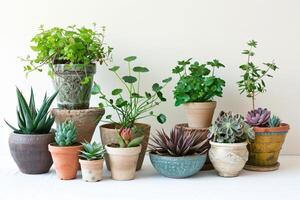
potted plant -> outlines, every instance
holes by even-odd
[[[141,89],[141,75],[148,72],[149,68],[138,66],[132,67],[132,62],[137,59],[135,56],[131,56],[124,59],[127,63],[128,67],[128,75],[123,76],[119,73],[120,69],[120,66],[115,66],[109,69],[120,81],[123,84],[124,88],[114,88],[111,93],[112,97],[108,97],[101,89],[99,85],[95,83],[91,93],[99,96],[102,101],[99,105],[99,108],[107,107],[113,109],[117,115],[117,119],[113,119],[111,114],[106,115],[104,122],[108,122],[100,127],[100,131],[102,144],[107,145],[107,144],[116,143],[115,135],[116,129],[121,135],[123,130],[130,131],[136,134],[143,135],[142,147],[137,166],[137,170],[141,169],[149,138],[150,132],[150,125],[142,123],[137,123],[138,120],[141,120],[147,117],[156,117],[159,123],[164,123],[167,117],[163,114],[154,114],[153,109],[161,103],[166,101],[166,99],[163,95],[162,90],[172,78],[163,79],[162,84],[156,83],[152,84],[152,91],[147,91],[143,92]],[[109,163],[106,157],[107,168],[110,169]]]
[[[10,152],[20,171],[26,174],[39,174],[48,172],[53,162],[47,148],[48,144],[54,141],[54,134],[55,130],[51,128],[54,122],[53,118],[48,111],[51,105],[57,94],[57,92],[50,97],[45,96],[40,109],[36,109],[34,94],[32,88],[31,90],[30,100],[28,104],[23,95],[17,87],[16,89],[18,103],[17,112],[18,128],[16,128],[5,121],[9,127],[13,130],[9,137],[9,144]]]
[[[243,168],[245,164],[248,159],[248,151],[246,147],[248,142],[249,141],[254,139],[254,132],[252,128],[244,121],[244,117],[238,114],[234,115],[230,112],[226,113],[222,111],[213,125],[209,128],[211,141],[210,141],[211,147],[209,151],[209,157],[214,167],[218,172],[219,175],[225,177],[231,177],[238,176],[239,173]]]
[[[178,65],[172,70],[173,73],[179,75],[179,80],[177,83],[173,92],[175,100],[175,107],[183,104],[186,112],[188,122],[188,126],[192,128],[208,128],[211,124],[212,119],[213,115],[216,105],[216,101],[212,101],[215,96],[222,97],[223,92],[223,88],[225,85],[225,81],[222,79],[215,76],[215,68],[226,67],[221,63],[215,59],[206,63],[202,64],[197,61],[191,62],[191,58],[187,60],[178,61]]]
[[[31,40],[34,44],[30,47],[37,54],[33,57],[28,56],[24,61],[29,63],[23,68],[27,73],[34,71],[43,71],[45,65],[48,65],[48,73],[51,78],[53,78],[55,89],[59,91],[58,98],[58,107],[71,110],[76,109],[85,109],[89,108],[90,93],[94,75],[96,71],[96,63],[105,63],[110,57],[112,49],[104,43],[104,26],[102,31],[97,31],[95,27],[91,29],[83,27],[79,28],[74,25],[63,28],[55,27],[48,29],[46,29],[41,25],[38,32]]]
[[[153,143],[150,143],[150,159],[152,164],[157,171],[164,176],[172,178],[183,178],[191,176],[199,172],[199,171],[203,166],[206,160],[208,147],[206,143],[208,139],[204,140],[202,139],[200,134],[198,134],[194,131],[186,132],[182,129],[173,129],[170,133],[170,135],[167,135],[164,130],[157,132],[157,136],[153,136],[151,139]]]
[[[94,182],[102,180],[103,162],[104,155],[106,151],[103,145],[102,145],[95,142],[91,143],[82,143],[83,147],[83,149],[81,152],[79,162],[80,162],[82,175],[83,180],[90,182]]]
[[[121,131],[115,130],[115,136],[117,143],[112,143],[105,146],[108,156],[108,162],[110,166],[112,179],[117,180],[130,180],[134,179],[137,166],[138,159],[142,148],[141,144],[143,140],[144,136],[142,135],[138,136],[134,134],[131,128],[123,128]]]
[[[53,159],[54,164],[56,172],[58,176],[61,180],[65,180],[76,179],[77,171],[79,167],[79,158],[80,150],[82,149],[82,145],[76,142],[77,132],[73,121],[66,121],[58,127],[55,137],[55,142],[48,145],[49,150]]]
[[[243,51],[242,53],[247,55],[247,63],[240,66],[240,69],[243,71],[242,78],[238,83],[239,89],[241,93],[245,93],[247,97],[251,98],[252,102],[252,110],[247,113],[246,120],[247,123],[254,127],[255,135],[255,140],[248,145],[249,155],[249,159],[244,169],[259,171],[267,171],[279,169],[278,157],[287,133],[289,129],[289,125],[281,122],[281,120],[277,117],[271,117],[271,112],[266,109],[260,108],[256,109],[255,104],[255,98],[260,94],[266,92],[266,85],[264,79],[273,76],[268,72],[277,70],[278,68],[274,62],[270,63],[263,63],[265,68],[260,67],[252,62],[252,58],[255,54],[253,49],[257,47],[257,41],[252,40],[247,43],[249,49]]]

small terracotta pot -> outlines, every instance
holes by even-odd
[[[274,170],[278,169],[279,165],[278,160],[279,155],[286,136],[289,129],[289,125],[283,123],[278,127],[254,127],[255,135],[255,140],[248,145],[249,155],[249,159],[245,168],[246,169],[258,171],[267,171]]]
[[[90,109],[76,110],[52,109],[52,111],[51,112],[55,118],[55,121],[57,126],[67,120],[73,120],[75,124],[77,131],[77,142],[86,142],[84,141],[90,142],[93,136],[95,129],[105,112],[105,110],[104,109],[94,108],[88,108]]]
[[[114,124],[110,123],[112,124],[105,124],[100,126],[100,132],[101,140],[103,145],[109,145],[107,144],[117,143],[116,139],[115,141],[115,135],[117,130],[118,132],[120,127],[118,124]],[[147,124],[139,123],[135,123],[138,129],[143,129],[144,131],[144,139],[143,139],[141,152],[138,159],[137,168],[136,170],[140,170],[142,166],[147,148],[149,140],[151,126]],[[108,157],[106,155],[105,157],[106,165],[108,170],[110,170],[110,165],[108,161]]]
[[[79,158],[80,150],[82,149],[82,145],[70,146],[60,147],[53,143],[50,143],[48,147],[53,159],[54,164],[57,175],[61,180],[66,180],[75,179],[79,168]]]
[[[130,180],[134,179],[137,165],[138,158],[141,151],[141,145],[137,147],[124,148],[110,147],[106,144],[107,155],[108,153],[109,162],[111,169],[111,171],[112,179],[117,180]]]
[[[84,160],[80,159],[79,161],[81,166],[82,178],[84,180],[88,182],[96,182],[102,180],[103,166],[103,159],[99,160]]]
[[[192,128],[207,128],[211,125],[214,112],[214,111],[216,107],[216,102],[214,101],[210,102],[198,102],[188,103],[184,104],[184,106],[187,117],[188,122],[188,126]]]
[[[46,134],[25,134],[11,133],[9,137],[9,144],[10,152],[13,158],[21,172],[27,174],[40,174],[48,172],[53,162],[50,154],[48,150],[48,144],[54,142],[54,133],[56,131],[52,129],[50,133]]]
[[[209,151],[209,156],[212,163],[214,167],[217,171],[220,176],[227,177],[233,177],[238,176],[239,172],[242,170],[245,165],[245,164],[248,159],[248,155],[247,144],[246,142],[242,143],[218,143],[210,141],[211,147]]]

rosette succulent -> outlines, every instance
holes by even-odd
[[[268,120],[268,126],[271,127],[279,127],[281,123],[281,119],[278,117],[274,115]]]
[[[272,113],[265,108],[263,110],[262,108],[258,108],[248,112],[246,117],[246,121],[249,125],[259,127],[264,127],[268,126],[268,122],[270,118],[271,114]]]
[[[55,140],[58,146],[70,146],[76,143],[77,137],[77,131],[73,121],[66,121],[58,126],[58,129],[55,136]]]
[[[85,143],[87,142],[83,143],[82,142],[83,148],[83,150],[79,152],[81,152],[80,156],[82,159],[89,160],[99,160],[104,158],[104,153],[105,155],[106,151],[103,145],[100,144],[95,142],[91,143]]]

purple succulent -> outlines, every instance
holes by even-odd
[[[249,125],[254,126],[260,127],[264,127],[268,125],[268,121],[271,115],[271,112],[266,109],[259,108],[248,112],[246,117],[246,121]]]

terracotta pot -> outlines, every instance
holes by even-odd
[[[107,151],[109,163],[111,168],[111,171],[112,179],[117,180],[130,180],[134,179],[137,166],[138,159],[142,148],[141,145],[137,147],[124,148],[110,147],[107,144],[105,147]]]
[[[57,126],[67,120],[73,120],[77,129],[77,142],[83,142],[85,141],[90,142],[93,136],[95,129],[105,112],[105,110],[104,109],[92,108],[88,108],[90,109],[78,110],[74,110],[56,109],[52,109],[51,113],[52,113],[55,118],[55,121]]]
[[[188,124],[189,127],[194,128],[208,128],[211,124],[215,108],[216,108],[216,102],[214,101],[210,102],[198,102],[188,103],[184,104],[185,111],[187,116]]]
[[[51,132],[47,134],[25,134],[11,133],[9,137],[9,144],[10,152],[13,158],[21,172],[27,174],[40,174],[48,172],[53,162],[50,154],[48,150],[48,144],[54,142],[54,134],[55,130],[51,130]]]
[[[208,128],[190,128],[187,123],[180,123],[182,124],[177,124],[175,125],[175,129],[179,129],[183,128],[184,133],[185,132],[189,132],[194,131],[201,135],[202,140],[204,140],[208,138],[208,134],[209,134]],[[200,169],[204,171],[206,170],[210,170],[214,169],[212,164],[208,156],[206,157],[206,161],[204,165],[204,166]],[[205,144],[209,150],[210,146],[209,142],[208,140],[206,144]]]
[[[100,127],[100,132],[101,140],[103,145],[109,145],[107,144],[117,143],[115,139],[116,130],[117,131],[119,131],[120,126],[116,124],[105,124],[101,126]],[[143,129],[144,131],[144,139],[143,139],[141,152],[138,159],[137,169],[135,170],[140,170],[142,166],[145,154],[146,153],[149,139],[151,126],[150,126],[146,124],[139,123],[135,123],[135,124],[139,129]],[[108,157],[106,156],[105,155],[106,165],[109,171],[110,169],[110,165],[108,161]]]
[[[57,98],[58,108],[67,109],[85,109],[89,108],[89,104],[91,93],[91,89],[93,82],[93,77],[96,71],[96,65],[94,64],[85,65],[79,64],[75,64],[71,66],[68,64],[57,64],[52,66],[55,74],[53,78],[54,89],[59,91]],[[87,77],[86,76],[90,77],[90,81],[85,84],[80,83]]]
[[[79,158],[80,150],[82,149],[82,145],[70,146],[63,146],[65,147],[56,146],[56,144],[52,143],[48,145],[49,150],[53,159],[54,164],[57,175],[61,180],[66,180],[75,179],[79,168]]]
[[[289,129],[289,125],[284,123],[277,127],[254,127],[255,135],[255,140],[248,145],[249,155],[249,159],[244,169],[248,169],[258,171],[265,171],[274,170],[278,169],[279,165],[278,160],[279,155],[286,136]]]
[[[242,143],[218,143],[210,141],[211,147],[209,151],[209,156],[212,163],[214,167],[217,171],[220,176],[227,177],[233,177],[238,176],[239,172],[242,170],[245,165],[245,164],[248,159],[248,155],[247,144],[246,142]]]
[[[80,159],[79,161],[81,166],[82,178],[84,180],[88,182],[96,182],[102,180],[103,166],[103,159],[99,160],[84,160]]]

